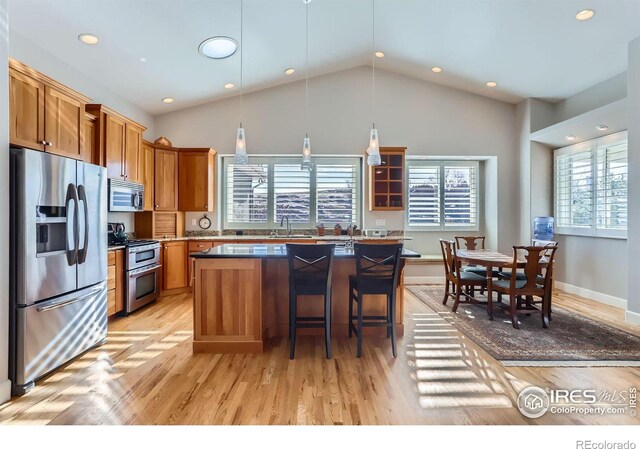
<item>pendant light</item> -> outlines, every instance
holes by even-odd
[[[240,117],[241,115],[240,125],[237,131],[234,161],[236,165],[248,165],[248,158],[246,148],[245,131],[242,124],[243,110],[243,32],[243,0],[241,0],[240,3],[240,67]]]
[[[308,63],[309,43],[308,45],[309,37],[309,0],[304,0],[305,5],[306,21],[305,66],[305,129],[308,129]],[[307,132],[303,141],[302,160],[301,169],[311,171],[313,167],[313,164],[311,160],[311,150],[310,139]]]
[[[368,155],[367,160],[368,165],[373,166],[381,165],[381,158],[379,150],[379,145],[378,132],[375,126],[375,58],[376,60],[375,51],[375,0],[372,0],[372,48],[371,52],[372,58],[372,127],[370,131],[369,140],[369,146],[367,150]]]

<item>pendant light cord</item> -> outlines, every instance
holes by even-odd
[[[308,64],[309,42],[309,2],[306,2],[305,6],[306,8],[306,31],[305,54],[305,123],[306,135],[308,138]]]
[[[375,51],[375,0],[372,0],[372,61],[372,116],[373,128],[375,128],[375,111],[376,107],[375,96],[375,58],[376,60]]]
[[[243,0],[240,0],[240,17],[241,21],[240,40],[240,91],[241,89],[240,98],[241,107],[240,116],[241,114],[240,126],[242,129],[243,114],[244,110],[243,105],[243,47],[244,43],[243,36]]]

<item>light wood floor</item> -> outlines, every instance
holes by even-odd
[[[453,328],[442,329],[443,321],[407,291],[405,312],[406,334],[400,341],[397,360],[392,357],[389,340],[382,338],[365,338],[363,358],[355,359],[355,340],[333,339],[333,360],[325,360],[322,337],[299,337],[295,361],[288,360],[287,340],[271,340],[263,355],[191,355],[192,314],[191,297],[187,294],[169,296],[129,317],[116,319],[110,323],[107,344],[86,354],[39,382],[29,394],[0,406],[0,423],[7,424],[526,424],[640,424],[639,419],[626,416],[547,415],[537,420],[525,419],[514,406],[517,394],[523,387],[532,384],[544,387],[621,390],[640,385],[640,368],[506,368]],[[639,329],[625,324],[622,310],[560,293],[556,305],[571,307],[637,334]],[[434,323],[441,329],[430,333],[429,325]]]

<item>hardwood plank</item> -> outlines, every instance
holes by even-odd
[[[288,339],[279,337],[266,340],[263,354],[192,354],[193,300],[188,293],[167,296],[127,317],[113,319],[110,323],[107,345],[90,351],[38,382],[31,392],[0,406],[0,424],[309,424],[640,424],[640,420],[624,415],[587,416],[577,415],[547,415],[537,420],[525,419],[514,406],[519,390],[529,384],[553,388],[588,388],[621,390],[640,383],[640,369],[629,367],[568,368],[564,367],[504,367],[456,330],[433,335],[447,338],[418,339],[423,335],[414,331],[427,326],[445,330],[448,324],[409,292],[405,292],[406,305],[404,319],[407,329],[405,336],[398,339],[398,359],[392,358],[389,340],[383,337],[365,337],[363,358],[355,359],[355,341],[342,337],[333,337],[334,359],[325,359],[322,336],[307,336],[298,339],[295,360],[288,360]],[[623,322],[623,311],[564,293],[557,293],[556,306],[569,308],[637,334],[640,329]]]

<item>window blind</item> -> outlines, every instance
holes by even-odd
[[[407,160],[407,178],[408,182],[406,222],[408,227],[430,229],[452,229],[456,228],[477,229],[479,221],[478,216],[478,205],[479,183],[478,176],[479,166],[478,162],[438,161]]]
[[[455,226],[476,227],[478,222],[477,211],[477,170],[475,165],[470,166],[444,166],[444,220],[445,226]]]
[[[429,166],[419,165],[409,165],[408,170],[408,226],[440,226],[440,166],[436,165]]]
[[[591,150],[587,150],[558,156],[556,160],[556,218],[558,226],[575,227],[588,227],[592,226],[593,206],[593,185],[592,171],[593,159]]]
[[[238,166],[229,163],[225,168],[225,177],[226,183],[225,187],[226,219],[227,223],[267,223],[268,219],[267,207],[268,205],[268,188],[267,184],[268,172],[268,166],[261,164],[253,164]]]
[[[275,211],[274,220],[278,225],[285,215],[289,218],[290,223],[310,223],[310,172],[307,170],[302,170],[300,163],[296,164],[276,164],[274,166],[273,186]]]
[[[598,147],[597,152],[596,175],[597,193],[596,200],[596,224],[599,229],[627,229],[627,189],[628,167],[628,156],[627,143],[623,142],[615,145]]]
[[[316,168],[316,210],[317,222],[332,225],[339,223],[343,225],[347,224],[358,223],[358,174],[359,170],[358,159],[349,163],[341,163],[327,164],[317,163]]]
[[[627,227],[627,214],[628,194],[627,190],[628,174],[628,151],[627,132],[625,131],[557,150],[555,154],[555,214],[556,224],[559,233],[611,237],[626,237]]]

